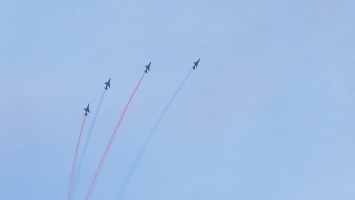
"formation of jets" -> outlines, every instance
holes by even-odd
[[[110,89],[110,82],[111,78],[106,82],[105,83],[105,88],[103,89],[108,90],[109,87]],[[84,107],[85,114],[83,115],[88,116],[88,113],[90,113],[89,105],[89,103],[85,109]],[[147,68],[143,71],[146,73],[148,73],[150,70],[151,61],[149,64],[144,67]],[[199,58],[195,63],[194,61],[194,66],[192,68],[195,70],[197,67],[200,60]]]

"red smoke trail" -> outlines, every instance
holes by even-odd
[[[72,168],[70,176],[69,185],[67,195],[67,199],[70,200],[71,200],[72,196],[72,190],[74,177],[75,169],[76,166],[78,153],[81,140],[83,129],[86,120],[86,116],[85,115],[81,126],[81,127],[78,140],[77,143],[75,151],[74,158],[72,166]]]
[[[126,106],[123,111],[116,126],[106,147],[99,164],[97,168],[93,179],[91,183],[85,199],[88,200],[89,200],[91,196],[96,183],[98,177],[101,170],[103,166],[107,155],[109,151],[113,141],[119,128],[125,114],[139,86],[144,77],[145,73],[144,73],[140,79],[133,92],[130,97],[129,101],[127,102]]]

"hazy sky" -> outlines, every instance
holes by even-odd
[[[201,58],[199,68],[192,73],[158,127],[127,187],[122,200],[194,200],[198,199],[209,200],[258,200],[263,199],[278,200],[355,200],[355,102],[355,18],[355,1],[283,1],[279,0],[263,1],[193,1],[154,1],[76,0],[51,1],[45,0],[29,1],[0,1],[0,199],[13,200],[65,199],[74,152],[85,108],[89,102],[93,114],[103,92],[104,84],[111,77],[111,89],[107,91],[90,141],[81,179],[75,191],[75,199],[83,199],[103,151],[128,99],[144,70],[144,66],[152,61],[151,70],[145,77],[122,123],[97,183],[92,199],[114,199],[138,152],[170,98],[197,59]],[[87,119],[84,136],[92,120],[92,113]]]

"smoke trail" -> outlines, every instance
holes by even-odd
[[[118,193],[117,198],[118,200],[123,194],[124,190],[126,187],[134,171],[137,166],[139,161],[141,158],[145,150],[155,131],[173,101],[174,100],[186,81],[190,75],[192,71],[192,68],[183,80],[173,95],[170,99],[168,103],[165,107],[163,111],[159,117],[153,128],[145,142],[142,147],[135,160],[134,161],[132,166],[129,171],[127,176],[122,185]]]
[[[84,116],[84,119],[83,119],[80,131],[79,136],[76,147],[75,151],[74,158],[72,166],[72,170],[71,171],[69,183],[67,195],[67,199],[70,200],[71,200],[72,196],[73,183],[74,179],[75,168],[76,166],[78,152],[81,140],[83,129],[86,120],[86,116]]]
[[[144,77],[145,73],[143,73],[143,74],[135,88],[128,101],[120,117],[116,126],[106,147],[96,171],[93,179],[91,183],[85,199],[88,200],[89,200],[91,196],[96,183],[98,177],[101,170],[103,166],[108,153],[115,137],[119,127],[132,100],[140,84]]]
[[[73,190],[75,191],[76,184],[77,184],[80,179],[80,177],[82,165],[85,159],[86,152],[88,145],[89,141],[91,137],[96,120],[97,117],[102,103],[106,92],[106,90],[105,89],[102,95],[97,108],[90,126],[89,131],[84,144],[83,147],[79,160],[77,169],[75,178],[73,184]]]

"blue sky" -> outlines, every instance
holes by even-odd
[[[313,200],[354,199],[355,180],[354,165],[355,135],[355,83],[352,79],[355,75],[355,37],[353,1],[160,1],[40,1],[0,1],[0,109],[0,199],[65,199],[73,156],[85,106],[88,102],[94,111],[104,89],[104,82],[111,78],[111,89],[107,92],[99,113],[87,154],[91,156],[84,162],[83,177],[75,191],[75,199],[83,199],[105,146],[126,103],[146,64],[152,61],[151,71],[144,79],[125,117],[98,181],[92,199],[114,199],[136,155],[168,101],[190,69],[194,61],[201,57],[199,68],[193,72],[164,117],[126,189],[122,200],[145,199],[150,200],[200,199],[253,200],[266,199]],[[88,116],[86,134],[93,116]]]

